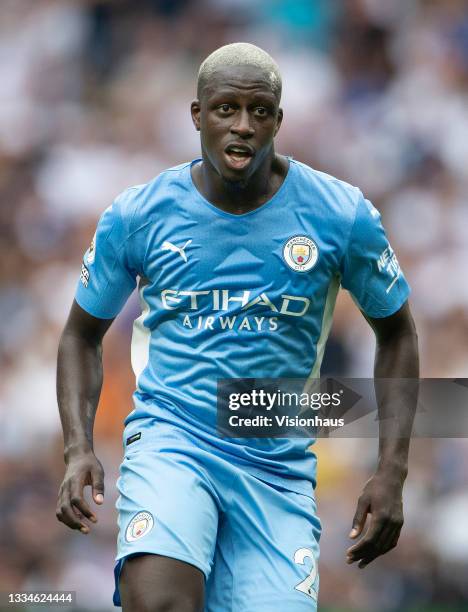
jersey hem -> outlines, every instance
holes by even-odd
[[[385,318],[391,316],[401,309],[408,299],[408,298],[411,293],[411,289],[408,284],[404,289],[404,293],[402,295],[402,299],[397,302],[390,307],[384,310],[380,309],[381,310],[372,311],[366,310],[362,308],[363,312],[368,316],[376,319]]]
[[[77,291],[75,295],[75,300],[82,309],[92,316],[96,318],[103,319],[114,319],[118,313],[115,314],[104,311],[100,311],[90,307],[82,300]]]
[[[245,466],[238,466],[238,467],[259,480],[263,482],[277,486],[287,490],[307,496],[315,500],[315,497],[313,493],[314,485],[312,480],[301,479],[297,478],[298,482],[294,482],[294,479],[290,479],[285,476],[277,476],[258,468],[249,465]]]

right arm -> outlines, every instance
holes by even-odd
[[[58,520],[73,529],[79,530],[83,533],[89,533],[89,525],[84,520],[84,516],[94,523],[98,520],[83,497],[83,488],[88,485],[92,485],[92,495],[95,503],[102,504],[104,491],[104,472],[101,464],[94,454],[93,443],[93,426],[102,385],[102,340],[113,320],[96,318],[86,312],[74,301],[59,344],[57,371],[57,397],[64,438],[64,456],[66,467],[65,475],[59,491],[56,515]]]
[[[89,533],[89,525],[85,519],[93,522],[97,520],[84,498],[83,492],[84,486],[91,486],[93,501],[98,504],[103,504],[104,482],[103,467],[94,454],[93,443],[93,426],[102,385],[102,340],[111,323],[121,310],[135,287],[141,254],[136,244],[129,248],[130,220],[136,207],[134,198],[136,190],[130,189],[121,194],[101,215],[92,244],[83,257],[80,280],[77,285],[74,303],[60,341],[57,374],[57,396],[64,437],[65,476],[59,491],[56,516],[64,524],[83,533]]]

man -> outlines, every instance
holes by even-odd
[[[216,380],[247,377],[317,377],[339,283],[350,291],[378,338],[375,371],[380,378],[416,378],[418,374],[416,334],[407,302],[408,286],[385,236],[377,212],[358,189],[274,152],[274,139],[282,123],[280,70],[269,55],[251,44],[239,43],[217,49],[200,67],[197,96],[191,107],[193,122],[201,137],[202,158],[165,171],[150,183],[127,190],[102,215],[91,247],[85,254],[75,300],[60,343],[58,365],[58,399],[64,433],[66,472],[59,494],[57,518],[85,534],[96,517],[83,498],[83,486],[92,485],[94,503],[103,503],[103,469],[93,452],[92,429],[102,381],[101,344],[103,336],[138,282],[142,313],[135,322],[132,343],[132,363],[137,379],[134,408],[125,421],[125,454],[118,483],[119,534],[114,603],[126,611],[233,612],[309,611],[316,609],[318,541],[321,529],[314,498],[316,457],[308,450],[310,439],[230,439],[216,435]],[[380,410],[398,407],[401,420],[396,422],[396,435],[380,438],[378,468],[360,496],[350,537],[361,535],[368,514],[372,514],[367,532],[347,553],[348,562],[364,566],[396,545],[402,524],[402,489],[407,470],[408,440],[414,406],[402,385],[381,402]]]

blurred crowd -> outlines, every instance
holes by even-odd
[[[0,431],[0,591],[32,589],[76,589],[83,610],[111,610],[112,572],[116,530],[115,500],[123,418],[131,410],[132,376],[129,364],[129,339],[138,304],[131,299],[105,341],[105,383],[96,425],[96,451],[106,470],[107,499],[91,536],[69,532],[55,520],[55,498],[63,474],[62,445],[55,395],[55,362],[58,339],[72,301],[82,254],[91,240],[98,216],[126,186],[146,182],[163,169],[199,156],[199,141],[189,116],[199,63],[219,45],[244,40],[265,48],[277,61],[282,72],[284,118],[276,150],[359,186],[382,213],[384,224],[413,291],[411,301],[420,337],[422,377],[465,377],[468,365],[468,285],[466,281],[468,210],[468,7],[464,0],[112,0],[2,0],[0,26]],[[362,572],[344,563],[347,536],[359,491],[375,465],[376,440],[321,440],[319,444],[319,509],[324,527],[321,563],[321,610],[418,611],[468,609],[468,444],[467,440],[415,440],[405,494],[406,523],[399,548]],[[371,376],[374,349],[372,333],[346,294],[340,296],[325,362],[325,371],[350,376]]]

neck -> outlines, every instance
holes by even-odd
[[[193,174],[195,184],[204,197],[212,203],[222,209],[233,214],[243,214],[257,208],[270,199],[280,186],[287,172],[287,162],[278,157],[272,148],[271,153],[248,180],[235,182],[224,180],[216,171],[203,151],[203,162]]]

